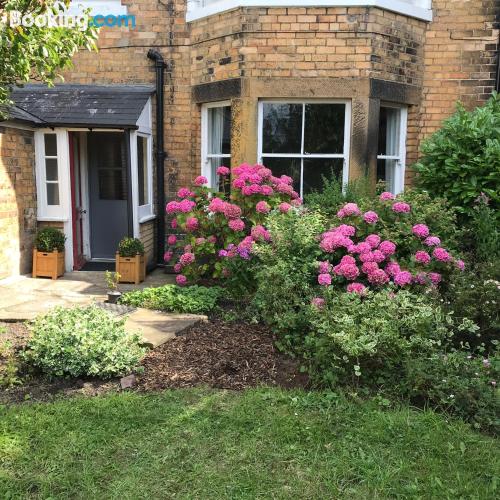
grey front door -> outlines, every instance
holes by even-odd
[[[90,222],[90,245],[92,258],[113,259],[120,240],[128,234],[128,190],[126,134],[118,132],[89,132],[88,138],[89,196]]]

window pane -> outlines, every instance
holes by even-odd
[[[98,169],[99,195],[100,200],[127,200],[127,189],[125,176],[123,175],[124,171],[121,169]]]
[[[229,176],[218,176],[216,172],[217,168],[221,166],[226,166],[230,165],[230,158],[215,157],[208,160],[209,164],[210,174],[210,187],[219,191],[224,192],[229,192]]]
[[[344,145],[345,104],[305,104],[305,111],[304,152],[312,154],[343,154]]]
[[[263,103],[263,114],[262,147],[263,153],[281,153],[294,154],[301,153],[302,123],[302,112],[303,108],[302,104],[281,104]]]
[[[47,190],[47,205],[59,205],[59,184],[57,183],[48,183],[46,184]]]
[[[382,181],[386,183],[386,189],[392,193],[396,193],[395,178],[395,174],[397,166],[397,160],[390,160],[378,159],[377,164],[377,181]]]
[[[56,134],[44,134],[45,148],[45,156],[57,156],[57,145]]]
[[[231,154],[231,106],[223,106],[225,107],[208,108],[208,154]]]
[[[307,194],[314,190],[320,191],[324,188],[323,177],[330,179],[334,177],[342,180],[343,166],[344,160],[341,158],[323,158],[319,159],[307,158],[304,161],[303,186],[303,195]]]
[[[47,159],[45,160],[46,164],[46,180],[49,181],[57,181],[58,179],[58,175],[57,160],[55,159]]]
[[[380,110],[379,133],[378,146],[378,155],[393,156],[399,155],[400,122],[400,117],[401,113],[400,109],[394,108],[381,107]]]
[[[300,184],[301,162],[301,158],[275,158],[263,157],[263,164],[271,170],[274,176],[279,177],[282,175],[286,175],[294,179],[293,187],[295,191],[300,192]]]
[[[148,163],[147,138],[138,135],[137,140],[137,154],[138,176],[139,206],[149,204],[148,179],[149,173],[148,171],[149,167]]]

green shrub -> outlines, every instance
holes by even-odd
[[[322,176],[323,185],[321,191],[315,191],[305,196],[305,203],[307,207],[319,211],[328,216],[333,216],[344,203],[351,202],[359,203],[362,199],[371,197],[373,194],[368,177],[350,181],[345,184],[335,174],[330,177]]]
[[[377,293],[370,292],[364,297],[354,294],[330,292],[325,295],[325,302],[322,307],[310,305],[310,333],[305,337],[303,352],[313,379],[322,384],[332,385],[339,382],[372,386],[379,386],[385,383],[393,383],[403,376],[401,372],[404,362],[409,358],[426,353],[431,354],[441,349],[441,345],[446,342],[453,334],[451,319],[441,309],[424,297],[404,291],[397,293],[382,291]],[[460,328],[474,330],[476,327],[468,321],[464,321]]]
[[[476,261],[483,262],[491,262],[496,260],[500,260],[500,234],[499,225],[500,219],[498,210],[494,211],[489,205],[489,199],[483,195],[476,200],[471,220],[469,224],[469,231],[471,235],[471,244],[469,249],[472,253]]]
[[[470,421],[475,427],[495,433],[500,432],[500,394],[497,386],[500,376],[500,357],[497,351],[488,357],[481,355],[473,355],[467,350],[454,350],[447,353],[441,353],[437,352],[425,357],[407,358],[404,370],[405,376],[403,382],[399,387],[401,393],[419,402],[423,401],[443,411],[459,416],[465,420]]]
[[[422,147],[423,157],[414,167],[418,173],[418,183],[433,195],[447,198],[458,211],[467,216],[472,216],[475,199],[483,193],[491,199],[492,206],[496,211],[499,207],[500,195],[498,188],[500,184],[500,96],[495,93],[485,105],[469,112],[459,103],[456,113],[444,122],[442,128],[425,141]]]
[[[133,257],[139,254],[144,255],[144,248],[143,244],[139,239],[126,237],[121,240],[118,248],[118,252],[121,257]]]
[[[253,306],[262,320],[272,327],[279,334],[283,344],[293,344],[298,343],[307,330],[306,309],[315,292],[317,260],[321,252],[316,236],[325,229],[325,217],[317,212],[297,212],[291,211],[285,216],[269,216],[267,223],[272,239],[272,245],[258,245],[255,250],[260,261],[256,273],[257,289],[253,299]]]
[[[35,240],[35,246],[38,251],[43,252],[51,252],[57,250],[60,252],[64,251],[65,245],[65,241],[66,237],[61,231],[56,228],[52,227],[44,227],[37,232]]]
[[[174,285],[165,285],[165,286],[154,288],[147,288],[140,290],[126,293],[120,299],[120,303],[127,305],[138,307],[143,307],[156,310],[169,311],[184,313],[201,314],[211,312],[216,306],[218,301],[222,294],[222,289],[219,287],[210,287],[196,286],[181,287]]]
[[[136,369],[146,350],[139,346],[140,335],[126,333],[124,327],[125,319],[121,319],[95,306],[68,309],[59,307],[36,319],[31,329],[33,334],[23,355],[25,360],[45,373],[54,376],[98,376],[104,378],[120,375],[125,375]]]
[[[9,388],[16,385],[23,384],[19,374],[19,361],[17,358],[10,342],[6,341],[0,341],[0,388]],[[4,332],[4,328],[0,326],[0,335]]]

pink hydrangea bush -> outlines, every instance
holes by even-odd
[[[465,263],[453,255],[451,251],[441,246],[441,239],[432,233],[424,222],[413,223],[411,205],[395,197],[390,193],[384,191],[368,210],[363,210],[355,203],[347,203],[337,211],[335,224],[319,236],[319,247],[324,253],[324,258],[317,264],[318,284],[322,287],[340,287],[351,293],[363,295],[368,291],[391,287],[398,289],[409,288],[438,287],[454,269],[464,270]],[[392,234],[397,235],[397,242],[387,238]]]
[[[207,179],[202,176],[197,176],[192,187],[184,187],[178,190],[176,199],[166,204],[166,212],[172,218],[171,223],[172,228],[185,235],[182,239],[170,234],[167,240],[168,247],[164,259],[174,266],[175,271],[178,275],[176,281],[180,285],[202,278],[222,279],[227,277],[251,258],[253,245],[257,242],[262,243],[270,242],[271,236],[265,226],[266,216],[273,211],[285,215],[292,209],[301,205],[302,201],[293,188],[293,179],[287,176],[275,177],[271,170],[261,165],[242,164],[231,171],[228,167],[219,167],[216,172],[222,180],[221,185],[231,185],[230,194],[215,191],[206,187]],[[180,256],[175,258],[180,251]]]

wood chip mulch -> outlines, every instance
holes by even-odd
[[[148,353],[143,361],[144,373],[138,377],[138,389],[144,391],[154,391],[169,388],[191,387],[201,385],[216,388],[239,390],[260,385],[272,385],[290,388],[307,386],[307,377],[299,372],[298,362],[278,352],[274,345],[272,333],[264,326],[244,323],[224,323],[215,319],[192,327],[181,335]]]

